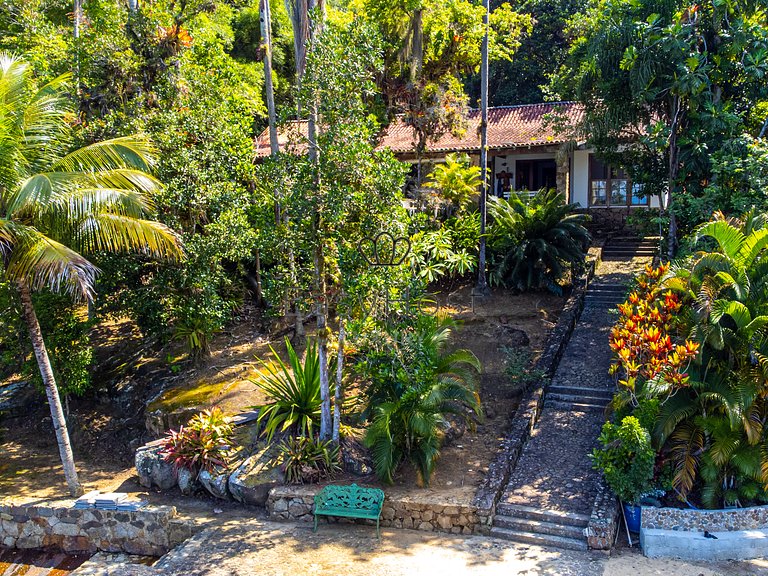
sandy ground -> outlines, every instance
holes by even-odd
[[[373,576],[454,575],[491,576],[528,575],[583,576],[635,576],[658,575],[683,576],[739,576],[768,574],[768,561],[741,562],[691,563],[674,560],[644,558],[636,549],[620,548],[610,557],[590,553],[559,550],[525,545],[476,536],[464,537],[404,530],[383,530],[380,543],[372,527],[343,525],[322,525],[315,535],[307,525],[279,524],[259,521],[241,522],[229,521],[220,526],[205,530],[160,561],[149,573],[173,576],[283,576],[296,575]]]

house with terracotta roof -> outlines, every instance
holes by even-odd
[[[544,188],[556,188],[566,195],[567,200],[590,212],[596,221],[621,225],[632,210],[659,206],[658,198],[643,195],[640,185],[632,183],[627,173],[619,167],[607,166],[586,146],[586,138],[578,133],[584,111],[581,104],[573,102],[558,102],[488,108],[488,159],[491,176],[490,192],[501,198],[513,192],[534,191]],[[426,151],[418,158],[416,152],[416,138],[413,129],[402,116],[395,119],[382,133],[379,148],[388,148],[401,160],[415,164],[419,161],[430,164],[442,162],[448,153],[467,153],[475,164],[479,163],[480,135],[480,110],[469,110],[466,120],[466,127],[461,134],[447,133],[428,141]],[[289,124],[279,133],[278,140],[281,150],[301,153],[306,150],[307,122],[298,121]],[[266,129],[256,140],[256,157],[264,157],[270,154],[269,134]]]

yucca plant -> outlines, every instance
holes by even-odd
[[[488,209],[492,222],[489,228],[489,246],[491,250],[491,282],[521,291],[545,288],[555,292],[560,292],[558,283],[570,269],[577,271],[583,267],[586,251],[591,241],[590,235],[584,226],[586,215],[574,213],[575,205],[565,203],[563,195],[555,189],[541,191],[532,198],[522,199],[518,194],[511,194],[509,200],[489,198]]]
[[[321,403],[320,392],[320,371],[318,350],[314,341],[308,344],[303,364],[287,337],[285,341],[288,357],[288,364],[284,363],[274,349],[269,347],[276,360],[269,362],[261,361],[263,370],[255,384],[259,386],[269,398],[269,402],[256,407],[259,411],[258,421],[265,423],[264,433],[270,441],[276,432],[289,432],[293,435],[310,437],[320,418]]]
[[[32,300],[32,292],[44,289],[68,294],[75,300],[90,301],[93,296],[95,278],[99,271],[87,258],[93,253],[135,251],[158,257],[178,258],[182,256],[180,241],[174,233],[164,225],[145,219],[154,210],[149,197],[161,184],[148,173],[154,163],[155,149],[145,138],[125,137],[92,144],[72,151],[74,140],[70,102],[66,92],[70,76],[64,75],[42,86],[36,86],[29,64],[20,59],[0,52],[0,259],[3,278],[17,290],[50,407],[66,481],[72,496],[83,493],[78,479],[66,424],[55,379]]]

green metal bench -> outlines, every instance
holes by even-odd
[[[349,485],[330,485],[323,488],[314,498],[314,531],[317,531],[319,515],[328,516],[370,519],[376,521],[377,537],[380,538],[379,524],[384,498],[384,492],[376,488],[365,488],[353,484]]]

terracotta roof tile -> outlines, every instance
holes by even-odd
[[[489,108],[488,133],[488,144],[490,149],[514,148],[563,143],[574,139],[574,129],[583,118],[583,106],[573,102],[561,102]],[[467,127],[463,135],[457,137],[449,133],[436,140],[427,143],[428,152],[472,151],[479,149],[480,110],[470,110],[467,117]],[[397,153],[414,153],[414,131],[400,116],[391,123],[382,136],[379,148],[388,148]],[[289,123],[280,133],[278,139],[281,149],[299,152],[306,150],[307,126],[305,120]],[[265,130],[256,140],[256,157],[268,156],[270,151],[268,130]]]

